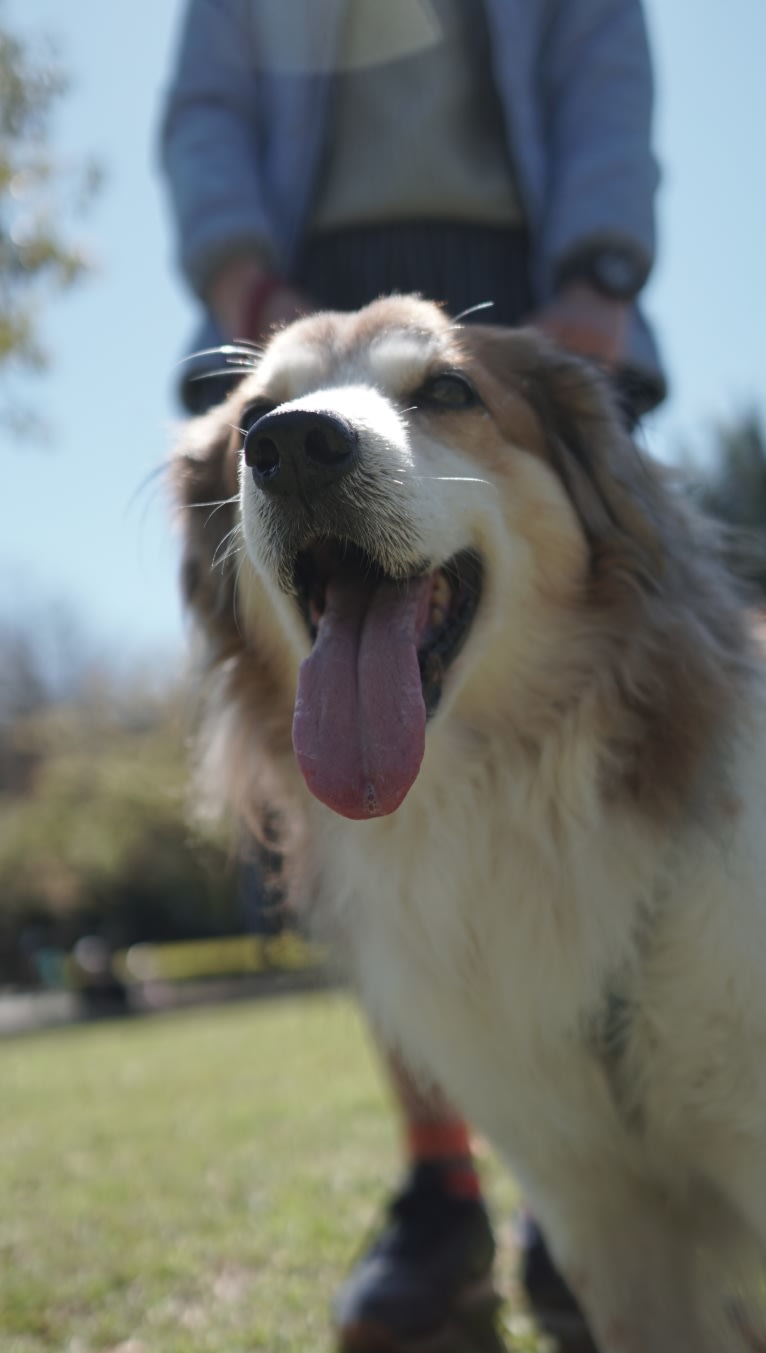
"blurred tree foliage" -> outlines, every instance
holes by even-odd
[[[137,683],[120,689],[113,678],[92,667],[82,673],[78,691],[62,701],[38,697],[44,687],[31,644],[23,665],[34,677],[29,689],[39,694],[31,708],[24,698],[13,707],[7,695],[21,689],[14,683],[5,686],[6,697],[0,725],[0,982],[18,979],[26,935],[35,934],[35,944],[67,949],[84,933],[99,934],[114,948],[140,941],[195,938],[242,931],[241,875],[225,839],[191,824],[188,808],[188,753],[185,743],[187,704],[180,689],[158,693]],[[13,664],[18,667],[19,642],[12,650]]]
[[[82,209],[97,186],[100,174],[92,163],[73,167],[50,149],[53,116],[69,85],[53,51],[26,43],[9,31],[0,14],[0,371],[6,375],[13,368],[40,368],[47,360],[40,335],[40,309],[44,301],[75,283],[90,265],[81,247],[67,237],[61,222]]]
[[[694,493],[703,508],[727,527],[724,543],[730,566],[762,591],[766,591],[766,437],[759,412],[752,409],[714,428],[708,455],[704,460],[687,452],[682,459]]]

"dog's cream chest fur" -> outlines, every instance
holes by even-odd
[[[473,766],[465,747],[436,737],[412,794],[397,815],[353,828],[319,809],[324,860],[322,908],[353,942],[352,960],[366,1005],[388,1042],[406,1047],[408,1059],[432,1074],[533,1184],[538,1158],[547,1172],[558,1154],[568,1171],[574,1158],[593,1168],[610,1154],[628,1158],[685,1191],[690,1135],[695,1137],[695,1161],[716,1150],[719,1123],[734,1083],[757,1073],[757,1058],[742,1052],[736,988],[755,978],[754,961],[717,921],[718,900],[731,883],[731,840],[690,825],[683,836],[659,850],[650,830],[637,831],[635,817],[559,815],[553,836],[541,785],[533,792],[527,768],[484,750]],[[610,1001],[631,1002],[626,1045],[608,1049]],[[703,1010],[708,1027],[703,1040],[696,1031]],[[590,800],[585,784],[573,804]]]

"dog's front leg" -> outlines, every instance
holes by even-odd
[[[548,1186],[545,1198],[529,1190],[535,1212],[542,1222],[555,1260],[580,1304],[601,1353],[744,1353],[753,1346],[744,1340],[725,1313],[723,1281],[719,1293],[701,1291],[694,1238],[668,1212],[660,1199],[650,1197],[647,1190],[623,1177],[607,1178],[603,1169],[583,1172],[578,1186],[561,1182],[554,1195]]]

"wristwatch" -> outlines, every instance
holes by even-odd
[[[608,298],[626,302],[634,299],[646,281],[649,267],[642,255],[628,247],[617,245],[604,245],[571,255],[558,270],[556,278],[557,290],[572,281],[583,281]]]

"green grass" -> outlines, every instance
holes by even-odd
[[[60,1030],[0,1044],[0,1348],[3,1353],[302,1353],[331,1349],[328,1312],[331,1296],[372,1224],[400,1166],[396,1130],[365,1035],[352,1005],[343,996],[322,994]],[[483,1171],[499,1225],[501,1285],[511,1287],[510,1218],[515,1199],[512,1183],[491,1156]],[[516,1347],[532,1350],[539,1346],[522,1328]]]

